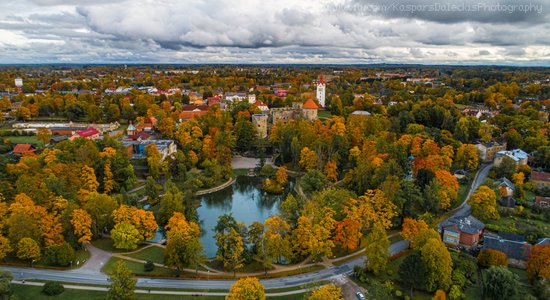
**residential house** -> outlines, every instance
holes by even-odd
[[[474,217],[470,215],[468,216],[456,216],[446,219],[439,225],[443,238],[442,238],[445,243],[450,246],[456,246],[460,245],[469,247],[477,245],[483,235],[485,224]]]
[[[496,182],[499,186],[501,199],[499,201],[500,205],[504,206],[505,207],[515,207],[516,202],[514,198],[513,197],[514,192],[516,189],[515,185],[509,180],[507,178],[503,177],[503,178],[497,180]]]
[[[269,111],[269,109],[267,105],[268,104],[266,104],[260,100],[256,100],[253,105],[259,109],[261,110],[259,111],[265,112]]]
[[[188,120],[194,118],[195,116],[199,117],[204,115],[208,113],[209,106],[207,105],[183,105],[182,110],[180,114],[180,119],[183,120]]]
[[[484,234],[484,249],[491,249],[500,251],[506,254],[509,258],[519,260],[525,260],[530,252],[532,245],[525,241],[524,237],[520,235],[513,234],[502,232],[497,233],[499,234],[489,233]]]
[[[250,94],[247,94],[248,102],[249,104],[253,104],[257,101],[256,98],[256,94],[252,94],[254,93]]]
[[[351,115],[358,116],[371,116],[371,113],[367,111],[364,111],[359,110],[352,112]]]
[[[516,166],[526,165],[528,161],[528,154],[522,150],[520,149],[514,149],[516,150],[506,151],[500,151],[496,153],[494,160],[494,164],[497,168],[501,164],[504,157],[508,157],[512,159],[516,164]]]
[[[20,155],[33,153],[37,150],[36,149],[32,144],[17,144],[12,151],[13,154]]]
[[[474,146],[479,150],[480,155],[480,159],[485,163],[493,161],[496,153],[502,151],[506,150],[506,142],[502,143],[494,142],[482,142],[484,143],[479,143]]]
[[[84,138],[92,140],[96,140],[100,138],[100,132],[96,129],[92,127],[90,127],[83,130],[79,130],[68,139],[72,140],[78,138]]]
[[[550,189],[550,173],[544,172],[531,171],[531,177],[530,175],[531,180],[537,189],[541,190],[544,189]]]
[[[247,98],[247,95],[244,93],[226,93],[224,96],[224,101],[232,103],[243,101]]]

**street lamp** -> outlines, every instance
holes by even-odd
[[[35,259],[33,259],[31,263],[31,268],[33,268],[33,265],[35,261]]]
[[[207,280],[209,280],[209,276],[210,270],[207,270]]]

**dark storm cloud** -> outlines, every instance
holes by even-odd
[[[377,0],[351,0],[347,4],[332,6],[335,9],[340,9],[361,14],[375,14],[390,18],[409,18],[430,21],[440,23],[458,23],[466,21],[484,23],[524,23],[539,24],[547,22],[550,10],[550,5],[547,1],[537,0],[488,0],[484,1],[474,0],[413,0],[409,1]]]

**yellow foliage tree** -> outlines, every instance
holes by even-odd
[[[402,229],[401,233],[400,234],[403,239],[408,240],[410,241],[411,247],[416,247],[417,238],[419,234],[422,230],[427,230],[429,227],[427,223],[423,220],[417,220],[409,218],[405,218],[403,222]]]
[[[330,160],[325,164],[324,169],[324,171],[327,178],[330,182],[335,182],[338,180],[337,165],[335,161],[331,160]]]
[[[92,226],[92,219],[90,215],[86,210],[82,209],[77,209],[72,212],[71,217],[71,223],[74,229],[75,235],[79,236],[78,242],[81,244],[85,244],[90,242],[92,237],[91,224]]]
[[[341,300],[345,299],[343,298],[341,293],[341,289],[335,285],[329,284],[330,285],[325,285],[322,287],[318,289],[314,290],[308,298],[308,300]]]
[[[472,210],[472,214],[476,217],[485,222],[489,220],[499,220],[500,216],[497,210],[496,194],[492,189],[486,186],[480,186],[477,191],[472,194],[468,200],[468,202],[471,206]]]
[[[80,175],[81,183],[81,187],[79,191],[79,198],[81,202],[84,202],[86,198],[90,195],[90,193],[96,192],[99,185],[95,174],[94,169],[84,164],[81,169]]]
[[[225,299],[228,300],[262,300],[266,299],[264,286],[260,283],[258,279],[254,277],[249,277],[240,279],[232,285],[228,294]]]
[[[118,224],[124,223],[133,225],[138,231],[140,235],[139,237],[141,241],[152,239],[155,235],[158,226],[151,211],[146,211],[132,206],[122,205],[118,209],[114,210],[112,214],[114,222]]]
[[[300,159],[299,163],[302,168],[306,171],[309,171],[317,168],[317,156],[315,152],[307,147],[303,147],[300,153]]]
[[[449,252],[443,242],[437,238],[430,238],[421,249],[421,256],[426,268],[426,287],[428,291],[433,291],[437,289],[448,290],[452,282],[451,278],[452,268],[452,259]]]
[[[281,166],[277,171],[275,177],[276,175],[276,182],[283,186],[287,184],[288,178],[287,170],[285,166]]]

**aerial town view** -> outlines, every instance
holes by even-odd
[[[399,300],[484,300],[550,300],[550,3],[544,0],[458,1],[417,0],[398,2],[375,0],[233,0],[1,0],[0,9],[0,299],[127,300],[203,299],[208,300]]]

